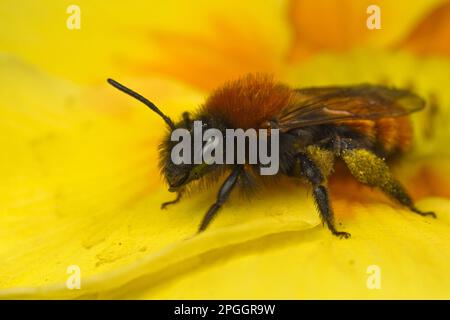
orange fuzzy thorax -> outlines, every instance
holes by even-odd
[[[282,84],[275,82],[271,76],[263,75],[252,75],[252,74],[235,81],[229,82],[211,94],[204,105],[203,110],[207,113],[222,120],[230,127],[246,129],[251,128],[260,128],[264,122],[272,119],[281,109],[294,103],[295,99],[295,93],[288,87]]]

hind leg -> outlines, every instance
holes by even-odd
[[[412,211],[423,216],[428,216],[437,217],[433,212],[425,212],[416,208],[411,198],[401,183],[394,178],[384,160],[380,158],[370,151],[365,149],[343,149],[340,155],[345,162],[351,173],[359,182],[370,186],[377,187],[390,197],[396,200],[401,204],[407,207]]]

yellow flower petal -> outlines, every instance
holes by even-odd
[[[39,286],[47,283],[62,282],[67,278],[66,267],[75,263],[81,267],[85,276],[105,271],[118,264],[129,263],[153,248],[164,245],[163,239],[142,241],[133,235],[136,228],[128,229],[130,223],[139,217],[147,219],[139,224],[141,228],[153,222],[149,218],[152,208],[133,215],[133,204],[149,194],[154,193],[161,180],[156,173],[157,147],[163,132],[162,123],[141,106],[123,106],[121,113],[111,112],[103,106],[100,99],[108,96],[121,97],[114,101],[109,98],[109,106],[127,100],[105,84],[96,99],[86,97],[95,94],[87,90],[43,75],[34,69],[9,57],[1,56],[1,137],[3,150],[0,167],[2,179],[0,201],[1,237],[3,242],[0,246],[1,262],[1,287],[28,286]],[[161,103],[173,104],[178,97],[183,97],[183,103],[189,103],[189,95],[194,96],[188,89],[174,84],[169,85],[161,81],[146,82],[150,88],[149,93],[158,94]],[[165,233],[171,243],[170,233]],[[113,217],[122,217],[119,221]]]
[[[111,69],[122,74],[144,76],[152,72],[174,77],[207,89],[245,72],[255,71],[276,72],[280,69],[289,44],[289,25],[285,18],[286,2],[277,0],[263,1],[242,1],[236,0],[215,2],[206,0],[186,1],[175,0],[161,1],[93,1],[83,0],[75,1],[81,12],[81,30],[66,29],[66,21],[70,15],[66,13],[69,3],[58,1],[48,1],[44,4],[29,0],[18,1],[1,1],[0,9],[3,27],[0,31],[0,48],[20,57],[30,63],[61,77],[79,82],[98,83],[111,76]]]
[[[450,97],[446,88],[450,65],[444,60],[417,60],[406,54],[389,55],[359,51],[353,54],[338,56],[321,56],[295,69],[286,78],[291,84],[308,85],[340,84],[381,80],[399,84],[412,84],[424,95],[433,94],[438,102],[438,116],[415,115],[417,128],[433,127],[432,139],[418,131],[416,150],[395,168],[396,174],[418,198],[418,207],[436,211],[438,219],[427,219],[400,208],[381,195],[346,178],[338,176],[329,181],[339,228],[353,233],[350,241],[339,240],[322,227],[306,187],[291,185],[264,192],[251,202],[234,197],[205,234],[193,237],[201,217],[215,196],[215,189],[199,194],[165,211],[160,211],[159,204],[170,198],[157,174],[157,144],[162,135],[163,126],[160,120],[141,106],[107,87],[84,88],[46,76],[18,60],[5,56],[0,58],[2,92],[0,98],[0,128],[4,153],[0,160],[1,187],[0,198],[0,275],[0,297],[5,298],[373,298],[449,298],[449,240],[450,204],[446,178],[450,170],[450,155],[446,147],[450,131],[445,123],[450,117]],[[173,116],[200,103],[202,95],[180,84],[149,78],[124,81],[153,99]],[[70,290],[66,287],[67,269],[72,264],[81,268],[81,290]],[[369,290],[367,268],[374,265],[381,269],[381,290]]]
[[[450,18],[450,2],[447,1],[435,9],[412,30],[407,38],[402,41],[401,46],[419,54],[450,56],[450,45],[448,41],[450,37],[450,25],[448,22]]]
[[[0,297],[27,296],[62,297],[97,293],[102,288],[116,287],[139,275],[133,264],[141,260],[148,261],[149,270],[162,271],[165,264],[198,254],[213,248],[283,230],[295,230],[309,228],[319,223],[318,217],[313,214],[313,203],[302,206],[311,214],[299,219],[295,214],[285,214],[290,202],[293,206],[307,191],[299,189],[292,192],[290,201],[282,195],[268,207],[263,198],[254,203],[256,209],[251,215],[244,203],[232,210],[233,214],[220,222],[225,225],[233,225],[236,218],[243,223],[241,234],[224,239],[223,235],[208,242],[208,246],[196,239],[191,244],[183,240],[193,236],[202,217],[204,209],[215,195],[214,189],[183,203],[176,210],[160,211],[160,204],[174,196],[165,191],[157,170],[157,147],[163,134],[163,123],[145,108],[133,103],[110,87],[87,89],[46,76],[25,64],[7,56],[2,56],[0,62],[3,72],[0,81],[4,90],[0,98],[2,145],[7,152],[0,159],[2,181],[0,201],[1,207],[0,223],[3,227],[0,234],[1,286]],[[150,95],[157,96],[158,103],[171,113],[199,103],[200,95],[183,86],[157,79],[153,80],[138,79],[127,81]],[[82,291],[67,290],[65,282],[69,276],[67,267],[77,265],[82,271]]]
[[[294,40],[289,55],[291,61],[298,61],[305,57],[318,52],[338,52],[360,47],[386,48],[399,42],[433,9],[439,6],[443,1],[439,0],[433,1],[416,1],[362,0],[319,0],[315,1],[301,0],[290,0],[289,16],[294,30]],[[366,9],[371,5],[377,5],[380,9],[381,29],[372,30],[367,27],[367,20],[369,16]]]
[[[449,218],[444,215],[445,221],[425,220],[406,211],[399,212],[389,205],[375,204],[368,206],[336,201],[337,208],[350,207],[359,212],[352,220],[345,223],[345,228],[352,231],[352,240],[340,241],[329,236],[326,230],[319,227],[301,232],[283,232],[206,253],[198,257],[175,265],[165,270],[162,277],[149,276],[140,278],[117,290],[105,293],[101,298],[175,299],[270,299],[392,299],[449,298],[449,278],[444,276],[449,265],[442,261],[449,258],[448,246],[449,236]],[[376,265],[381,271],[381,289],[371,290],[367,287],[368,267]],[[450,201],[441,199],[428,199],[426,207],[438,207],[448,214],[450,209]]]

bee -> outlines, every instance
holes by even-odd
[[[178,192],[175,200],[163,203],[162,208],[177,203],[194,181],[226,175],[225,179],[219,189],[216,200],[205,214],[198,228],[198,233],[205,230],[237,186],[250,186],[263,176],[257,174],[262,164],[186,164],[176,165],[171,161],[170,152],[174,145],[169,134],[178,128],[192,130],[194,121],[201,120],[205,127],[219,129],[222,133],[228,128],[279,129],[279,158],[280,168],[276,176],[285,176],[309,182],[317,209],[323,223],[327,225],[332,234],[341,238],[351,237],[349,233],[337,230],[326,182],[337,161],[344,163],[356,180],[363,184],[378,188],[392,199],[419,215],[436,217],[433,212],[425,212],[418,209],[404,187],[391,173],[386,161],[406,151],[411,144],[412,132],[408,115],[424,108],[424,100],[410,91],[379,85],[363,84],[351,86],[335,86],[295,89],[275,81],[272,76],[261,74],[251,74],[225,84],[212,93],[201,107],[193,115],[185,111],[178,122],[174,122],[150,101],[134,91],[111,79],[107,80],[112,86],[144,103],[164,120],[168,128],[168,134],[160,147],[160,165],[171,192]]]

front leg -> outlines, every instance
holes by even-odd
[[[165,202],[161,204],[161,209],[166,209],[167,207],[167,206],[178,203],[182,197],[183,193],[183,191],[182,190],[177,193],[177,197],[174,200]]]
[[[210,207],[208,211],[205,215],[199,227],[198,232],[199,233],[205,230],[217,213],[220,208],[225,202],[228,199],[229,195],[235,186],[238,179],[244,169],[241,165],[235,166],[231,173],[224,182],[221,187],[218,193],[216,202]]]

